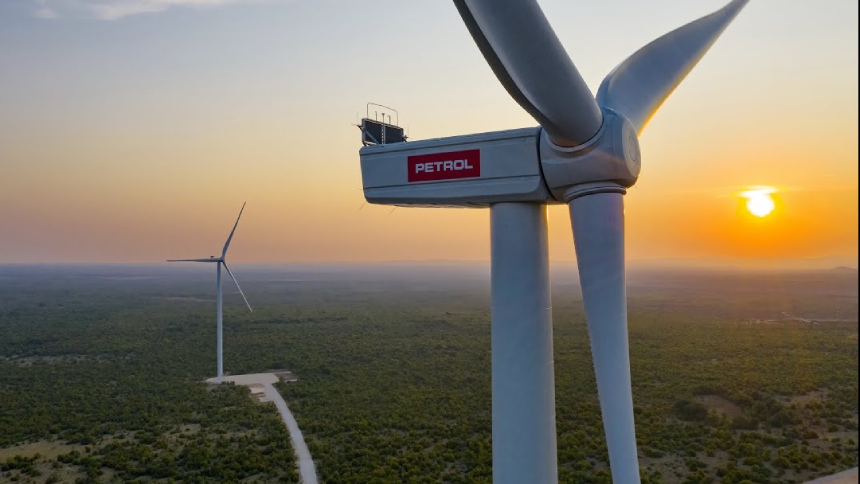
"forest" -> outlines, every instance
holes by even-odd
[[[254,402],[246,388],[202,383],[215,372],[214,277],[206,271],[155,266],[1,266],[0,271],[0,482],[299,482],[289,437],[273,405]],[[404,266],[375,271],[356,268],[323,271],[290,267],[254,268],[234,268],[255,311],[248,314],[237,293],[225,292],[225,368],[232,375],[287,368],[299,379],[277,385],[303,431],[322,483],[490,483],[492,479],[489,289],[486,271]],[[637,437],[643,483],[799,483],[858,465],[858,305],[856,272],[828,271],[781,273],[655,271],[630,274],[630,345]],[[611,483],[585,322],[575,276],[562,268],[553,272],[554,338],[559,479],[566,483]]]

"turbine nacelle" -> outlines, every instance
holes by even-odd
[[[548,203],[552,198],[543,179],[538,154],[539,128],[520,129],[392,144],[365,146],[360,151],[362,178],[366,200],[373,203],[413,206],[440,206],[485,207],[492,203],[516,201],[525,202]]]
[[[360,149],[363,184],[368,202],[409,206],[440,206],[485,207],[493,203],[512,202],[566,203],[577,196],[604,191],[623,191],[635,183],[640,171],[641,163],[638,138],[631,122],[613,110],[603,108],[603,122],[597,133],[584,144],[574,147],[559,146],[552,141],[545,130],[538,128],[527,128],[403,143],[372,145]]]

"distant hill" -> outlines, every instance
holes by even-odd
[[[846,273],[846,274],[850,273],[854,274],[858,273],[858,269],[846,266],[838,266],[833,268],[829,269],[829,272],[836,273]]]

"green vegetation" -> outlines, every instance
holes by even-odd
[[[288,435],[272,405],[254,403],[246,389],[228,385],[212,390],[200,382],[214,373],[214,306],[211,300],[211,274],[138,268],[10,268],[0,270],[0,479],[27,482],[126,482],[134,479],[185,482],[298,481]],[[234,374],[281,368],[292,370],[300,381],[277,384],[304,433],[323,483],[491,482],[489,318],[487,284],[473,277],[288,274],[274,270],[243,276],[243,286],[255,307],[254,315],[243,312],[236,295],[226,294],[225,367]],[[644,483],[769,483],[800,482],[858,465],[857,281],[855,276],[692,276],[680,274],[631,281],[630,343],[638,442]],[[574,287],[555,284],[555,357],[560,481],[572,483],[610,483],[586,328]],[[810,323],[789,320],[783,314],[851,320]]]

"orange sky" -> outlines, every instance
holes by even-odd
[[[142,262],[217,253],[243,201],[249,202],[230,253],[234,263],[357,260],[487,259],[489,255],[488,210],[390,208],[363,204],[358,159],[359,131],[350,125],[368,100],[398,107],[413,140],[535,125],[509,97],[480,57],[453,6],[424,0],[394,6],[379,23],[391,22],[391,31],[375,32],[352,3],[303,1],[168,11],[115,19],[41,19],[0,5],[0,179],[0,262]],[[628,256],[632,259],[689,258],[836,257],[856,262],[858,234],[857,2],[753,1],[650,123],[642,137],[643,169],[639,183],[627,195]],[[662,32],[718,8],[722,2],[660,1],[647,8],[632,1],[608,13],[609,6],[582,7],[549,0],[542,2],[549,18],[621,16],[628,34],[596,45],[597,21],[576,30],[554,20],[559,35],[591,88],[625,55]],[[771,216],[758,219],[739,209],[739,192],[752,184],[777,187],[777,208]],[[558,261],[575,258],[566,208],[559,205],[550,209],[551,256]],[[372,63],[364,54],[388,48],[396,62]]]

